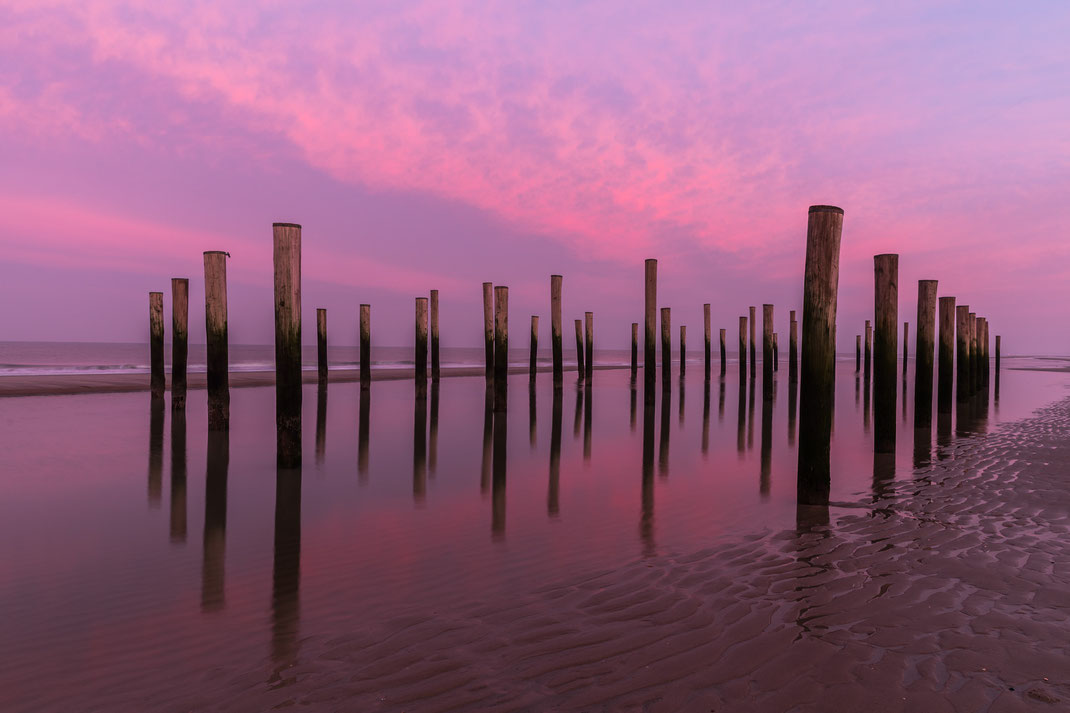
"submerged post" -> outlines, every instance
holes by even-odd
[[[711,375],[711,321],[710,304],[707,303],[703,305],[704,319],[704,352],[705,380],[709,382]]]
[[[440,378],[440,353],[439,330],[439,292],[436,288],[430,291],[430,300],[429,304],[430,312],[430,334],[431,356],[431,376],[433,381],[438,381]]]
[[[756,376],[756,329],[757,325],[756,312],[756,307],[750,305],[749,310],[749,346],[750,368],[750,375],[752,379]]]
[[[915,407],[914,422],[915,428],[930,426],[932,413],[932,393],[938,280],[919,280],[917,307],[915,361]]]
[[[529,347],[529,380],[532,384],[536,381],[537,367],[538,333],[539,317],[536,315],[532,315],[531,320],[530,349]]]
[[[592,381],[593,375],[593,312],[585,312],[585,377],[588,382]]]
[[[719,332],[720,362],[720,376],[723,377],[726,373],[726,329],[720,327]]]
[[[149,292],[150,327],[150,387],[152,399],[163,399],[165,390],[164,341],[163,310],[163,292]]]
[[[661,308],[662,354],[662,364],[663,390],[669,390],[671,386],[671,321],[670,308]]]
[[[172,409],[180,409],[185,407],[187,391],[188,335],[188,292],[189,282],[188,278],[172,278],[172,364],[171,401]]]
[[[495,359],[494,352],[495,322],[494,324],[494,288],[491,282],[482,282],[485,347],[486,378],[488,382],[493,380]]]
[[[805,266],[803,312],[803,331],[800,378],[800,415],[797,496],[800,504],[827,505],[830,491],[830,445],[834,396],[835,342],[840,242],[844,214],[842,209],[830,206],[811,206],[809,210]]]
[[[796,318],[796,310],[791,310],[789,314],[790,318],[789,323],[789,382],[796,382],[798,378],[798,324]]]
[[[634,385],[637,376],[638,356],[638,323],[631,323],[631,380]]]
[[[415,385],[415,398],[420,399],[426,399],[427,393],[428,341],[428,321],[429,299],[418,296],[415,300],[415,367],[414,371]]]
[[[277,465],[284,468],[295,468],[301,465],[301,405],[302,401],[301,346],[301,225],[287,223],[273,223],[273,248],[275,307],[276,414],[277,434]]]
[[[774,304],[763,304],[762,324],[763,330],[762,350],[763,360],[763,399],[772,399],[773,372],[773,336]]]
[[[654,404],[654,393],[656,362],[657,316],[656,310],[657,288],[657,259],[646,259],[645,264],[644,287],[645,298],[644,311],[645,322],[644,341],[644,400],[646,404]]]
[[[367,390],[370,386],[370,304],[360,304],[360,318],[359,330],[360,354],[360,382],[362,390]]]
[[[938,412],[943,413],[950,413],[953,390],[955,356],[955,336],[956,298],[952,296],[938,298],[938,302],[940,315],[938,391]]]
[[[229,359],[226,266],[227,253],[220,251],[206,251],[203,255],[205,294],[206,332],[206,371],[209,431],[229,431]]]
[[[553,383],[556,388],[561,388],[563,380],[562,318],[562,275],[551,275],[551,341],[553,368]]]
[[[874,256],[875,294],[874,313],[875,321],[873,359],[874,363],[874,448],[876,453],[894,453],[896,436],[896,419],[895,410],[897,398],[896,383],[898,316],[897,312],[898,296],[898,254],[882,254]]]
[[[496,286],[494,292],[494,410],[499,413],[507,411],[508,342],[508,287]]]
[[[956,336],[957,358],[957,374],[956,401],[965,401],[969,395],[970,344],[968,323],[969,315],[969,306],[956,306]]]
[[[681,325],[679,333],[679,348],[680,354],[679,358],[680,362],[680,374],[682,378],[686,369],[685,365],[686,357],[686,325]]]
[[[327,385],[328,377],[327,338],[327,310],[323,308],[317,308],[316,312],[317,316],[317,354],[318,376],[318,383],[321,388]]]
[[[585,374],[584,341],[583,343],[583,321],[577,318],[574,322],[575,328],[577,363],[577,377],[579,381],[583,381]]]

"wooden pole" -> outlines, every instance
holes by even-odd
[[[971,348],[972,362],[971,368],[973,393],[977,393],[981,389],[983,380],[983,350],[981,342],[983,330],[983,318],[979,317],[974,314],[971,319],[973,319],[971,336],[972,342]]]
[[[360,381],[362,390],[367,390],[370,386],[370,309],[370,304],[360,304],[359,316],[360,370]]]
[[[553,367],[553,381],[555,388],[561,388],[563,380],[562,320],[562,275],[551,275],[551,340]]]
[[[939,318],[939,360],[938,383],[938,413],[950,413],[953,390],[955,357],[955,334],[956,298],[952,296],[938,298]]]
[[[662,364],[663,390],[668,391],[671,387],[671,321],[670,308],[661,308]]]
[[[163,399],[165,390],[164,341],[163,310],[163,292],[149,292],[150,327],[150,386],[152,399]]]
[[[327,311],[323,308],[317,308],[316,312],[317,318],[317,345],[318,383],[320,387],[326,386],[328,379],[327,336]]]
[[[739,321],[739,333],[738,356],[740,375],[740,380],[744,382],[747,369],[747,325],[748,317],[744,316],[740,316]]]
[[[484,282],[482,286],[483,292],[483,304],[485,347],[486,378],[489,383],[494,377],[494,367],[495,363],[494,348],[495,327],[494,320],[494,288],[492,282]]]
[[[711,305],[707,303],[703,305],[704,321],[704,354],[705,380],[709,381],[711,377]]]
[[[418,296],[415,300],[415,367],[414,371],[415,385],[415,396],[417,400],[426,399],[427,395],[428,343],[428,322],[429,302],[428,298]]]
[[[287,223],[273,223],[274,249],[275,337],[276,385],[277,462],[281,468],[298,468],[301,463],[301,415],[302,393],[301,352],[301,225]]]
[[[989,384],[990,374],[990,365],[989,324],[987,318],[983,318],[982,323],[982,362],[983,387],[987,388]]]
[[[681,325],[679,333],[679,348],[680,354],[679,358],[680,362],[680,376],[683,377],[686,370],[686,325]]]
[[[872,326],[870,320],[865,320],[865,327],[864,356],[864,377],[868,384],[871,375],[872,351]]]
[[[654,394],[656,363],[657,317],[657,259],[646,259],[645,264],[644,287],[645,297],[644,314],[645,320],[644,343],[644,403],[649,404],[654,404]]]
[[[583,321],[577,318],[574,322],[575,328],[577,363],[577,377],[579,381],[583,381],[585,374],[585,364],[583,338]]]
[[[790,311],[789,332],[789,382],[797,382],[798,376],[798,326],[795,309]]]
[[[438,381],[440,378],[440,344],[439,321],[439,292],[436,288],[430,291],[430,300],[429,304],[430,312],[431,368],[432,381]]]
[[[593,356],[593,312],[585,312],[585,378],[589,383],[593,378],[593,367],[594,363]]]
[[[757,323],[755,306],[749,306],[749,347],[750,369],[750,375],[752,379],[756,377],[756,331]]]
[[[529,358],[529,380],[532,384],[536,382],[537,366],[538,335],[539,316],[532,314],[531,321],[531,328]]]
[[[830,206],[811,206],[809,210],[804,282],[803,323],[800,375],[800,401],[797,498],[800,504],[828,505],[830,490],[830,446],[834,395],[835,345],[839,258],[843,215],[843,209]]]
[[[494,411],[502,414],[507,408],[508,345],[508,287],[496,286],[494,291]]]
[[[726,329],[722,328],[719,331],[720,363],[720,376],[723,377],[726,373]]]
[[[915,427],[931,427],[932,411],[933,373],[936,330],[937,291],[938,280],[919,280],[918,287],[915,358],[915,406],[914,423]]]
[[[969,306],[962,305],[956,307],[956,336],[957,358],[957,376],[956,401],[961,402],[967,399],[969,395],[970,344],[968,324],[969,314]]]
[[[902,344],[903,357],[902,372],[905,378],[907,373],[908,351],[909,329],[909,322],[903,322],[903,346]]]
[[[764,304],[762,317],[763,337],[762,344],[763,366],[763,399],[772,399],[773,369],[773,338],[774,304]]]
[[[638,356],[638,323],[631,323],[631,380],[634,385],[637,376]]]
[[[187,391],[188,335],[188,302],[189,282],[188,278],[172,278],[172,364],[171,401],[172,409],[180,409],[185,407]]]
[[[220,251],[206,251],[203,255],[205,294],[206,330],[206,373],[209,431],[229,431],[229,351],[226,264],[227,253]]]
[[[874,448],[876,453],[894,453],[896,436],[896,423],[895,410],[897,399],[897,378],[898,286],[898,254],[882,254],[874,257],[875,291],[874,315],[875,319],[873,358],[874,362]]]
[[[977,390],[978,356],[978,343],[976,331],[976,312],[969,312],[968,316],[967,331],[969,343],[969,378],[968,383],[969,395],[974,394]]]

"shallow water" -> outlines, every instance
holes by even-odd
[[[147,393],[0,399],[0,449],[5,455],[0,506],[0,609],[4,621],[0,647],[0,710],[169,709],[169,701],[188,688],[228,695],[280,686],[321,661],[302,661],[302,642],[377,630],[400,631],[410,622],[481,602],[493,606],[538,589],[548,581],[595,575],[651,556],[694,552],[717,542],[740,540],[795,526],[795,409],[786,367],[778,373],[773,399],[763,398],[760,378],[742,390],[735,370],[705,386],[700,368],[691,367],[684,381],[674,374],[668,398],[659,389],[656,407],[644,410],[642,388],[632,390],[627,371],[596,371],[593,389],[579,389],[570,375],[558,400],[545,374],[531,393],[526,376],[511,378],[507,418],[488,416],[483,378],[444,378],[421,411],[409,382],[375,382],[364,400],[357,383],[332,384],[324,398],[313,385],[304,390],[304,465],[302,471],[275,471],[273,388],[234,389],[229,438],[207,434],[205,392],[190,391],[185,420],[164,409],[153,414]],[[932,449],[915,448],[911,381],[899,396],[899,434],[894,472],[881,462],[875,474],[867,399],[849,361],[838,362],[833,456],[833,501],[868,501],[885,491],[888,478],[913,478],[963,440],[1025,416],[1064,395],[1067,374],[1010,370],[1015,360],[1006,358],[997,398],[977,399],[933,421]]]

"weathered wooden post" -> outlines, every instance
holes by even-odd
[[[532,314],[531,321],[531,328],[529,358],[529,380],[532,384],[536,382],[537,366],[538,335],[539,316]]]
[[[222,251],[206,251],[203,255],[205,294],[206,330],[206,373],[209,431],[229,431],[229,352],[226,265],[228,254]]]
[[[875,322],[873,355],[874,363],[874,448],[876,453],[894,453],[896,436],[896,420],[895,416],[897,375],[896,370],[897,363],[898,299],[898,254],[882,254],[874,256],[875,284],[875,299],[874,310]]]
[[[661,308],[662,361],[663,390],[668,391],[671,387],[671,325],[670,308]]]
[[[575,328],[577,363],[577,377],[579,381],[583,381],[585,374],[585,362],[583,336],[583,321],[577,318],[574,322]]]
[[[870,320],[865,320],[865,327],[864,356],[864,378],[868,384],[871,377],[872,349],[872,326]]]
[[[830,206],[811,206],[809,210],[805,265],[800,383],[800,404],[797,497],[800,504],[827,505],[830,491],[830,445],[834,394],[835,342],[840,242],[844,214],[842,209]]]
[[[491,282],[482,282],[485,347],[485,358],[486,378],[488,382],[494,380],[494,368],[495,364],[494,345],[495,332],[494,313],[494,288]]]
[[[508,287],[494,286],[494,295],[494,412],[503,413],[507,408],[508,345]]]
[[[684,375],[686,370],[686,325],[681,325],[679,333],[680,369],[680,373],[681,379]]]
[[[903,359],[902,372],[905,378],[907,373],[908,351],[909,327],[909,322],[904,321],[903,326]]]
[[[301,225],[287,223],[273,223],[274,248],[273,253],[274,270],[277,454],[277,466],[284,468],[298,468],[301,463],[301,410],[302,398],[301,343]]]
[[[967,331],[969,343],[969,379],[968,383],[969,395],[976,393],[977,389],[978,361],[978,344],[976,330],[976,312],[969,312],[967,318]]]
[[[975,315],[973,321],[971,337],[972,341],[971,352],[973,356],[971,372],[973,377],[972,382],[973,393],[977,393],[981,390],[983,381],[983,348],[982,344],[983,324],[983,318]]]
[[[419,400],[426,399],[427,395],[428,336],[428,315],[429,303],[428,298],[419,297],[415,299],[415,366],[414,370],[415,386],[415,397]]]
[[[318,375],[318,383],[321,388],[326,386],[328,381],[327,335],[327,310],[323,308],[317,308],[316,312],[317,318],[317,353]]]
[[[739,321],[739,333],[738,358],[740,374],[740,380],[744,382],[747,369],[747,322],[748,318],[745,316],[740,316]]]
[[[938,298],[939,307],[940,333],[938,385],[938,413],[950,413],[953,389],[955,356],[955,334],[956,298],[952,296]]]
[[[919,280],[918,291],[916,328],[915,408],[914,421],[915,428],[931,426],[932,410],[932,392],[938,280]]]
[[[551,341],[553,368],[553,383],[555,388],[561,388],[563,381],[562,317],[562,275],[551,275]]]
[[[990,382],[990,373],[991,367],[989,333],[989,323],[986,317],[984,320],[983,342],[984,362],[984,384],[986,388]]]
[[[594,363],[593,356],[593,312],[585,312],[585,377],[589,383],[593,378],[593,367]]]
[[[188,334],[188,290],[189,282],[188,278],[172,278],[172,360],[171,403],[172,409],[180,409],[185,407],[187,392]]]
[[[645,298],[644,313],[645,320],[644,343],[644,404],[653,404],[655,398],[654,394],[656,363],[657,315],[656,301],[657,297],[657,259],[646,259],[645,264],[644,287]]]
[[[857,374],[861,371],[862,349],[862,335],[856,335],[856,368],[855,373]]]
[[[763,304],[763,318],[762,322],[763,332],[763,399],[772,399],[773,372],[773,336],[774,304]]]
[[[969,395],[970,344],[968,323],[969,317],[969,307],[965,305],[956,306],[956,336],[957,358],[957,374],[956,401],[961,402],[966,400]]]
[[[790,310],[789,333],[789,382],[793,383],[797,382],[798,376],[798,324],[795,310]]]
[[[430,333],[431,355],[431,374],[433,382],[440,380],[440,354],[439,311],[439,292],[436,288],[430,291]]]
[[[757,323],[755,306],[749,306],[749,347],[750,369],[750,375],[752,379],[756,377],[756,331]]]
[[[163,310],[163,292],[149,292],[150,327],[150,387],[152,399],[163,399],[165,390],[164,341]]]
[[[705,380],[709,381],[711,377],[711,321],[710,304],[707,303],[703,305],[704,319],[704,352]]]
[[[367,390],[370,386],[371,375],[370,368],[370,304],[361,304],[359,311],[360,377],[361,390]]]
[[[631,381],[634,386],[637,377],[638,355],[638,323],[632,323],[631,326]]]
[[[778,371],[779,367],[779,356],[778,337],[778,333],[774,332],[773,335],[773,368],[774,372]]]
[[[726,328],[719,328],[719,335],[720,359],[720,367],[719,376],[724,377],[726,373]]]

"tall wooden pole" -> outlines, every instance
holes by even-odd
[[[583,381],[585,376],[585,362],[584,353],[583,330],[583,321],[577,318],[574,322],[575,327],[577,366],[577,377],[579,381]]]
[[[974,315],[973,320],[971,337],[972,341],[971,352],[973,358],[971,371],[972,375],[972,385],[973,393],[977,393],[981,389],[983,380],[983,350],[981,341],[983,330],[983,318]]]
[[[440,377],[439,304],[439,292],[436,288],[430,291],[430,300],[429,304],[430,312],[430,334],[431,356],[431,376],[433,381],[438,381]]]
[[[286,223],[274,223],[273,228],[274,248],[275,336],[277,453],[277,466],[284,468],[298,468],[301,463],[301,406],[302,402],[301,343],[301,225]]]
[[[316,312],[317,320],[317,354],[318,376],[318,383],[321,388],[326,386],[328,379],[327,336],[327,310],[323,308],[317,308]]]
[[[978,343],[976,331],[976,312],[969,312],[968,315],[967,331],[969,343],[969,379],[968,383],[969,395],[974,394],[977,390],[978,358]]]
[[[955,353],[956,298],[952,296],[940,297],[938,301],[939,311],[939,360],[938,383],[938,402],[937,407],[939,413],[950,413],[953,392]]]
[[[561,388],[563,381],[562,317],[562,275],[551,275],[551,341],[553,368],[553,383],[555,388]]]
[[[772,338],[773,332],[774,308],[773,304],[764,304],[762,317],[763,337],[762,344],[763,366],[763,399],[772,399],[773,369],[773,343]]]
[[[172,409],[180,409],[185,407],[187,391],[188,335],[188,304],[189,282],[188,278],[172,278],[172,364],[171,401]]]
[[[747,368],[747,324],[748,318],[745,316],[740,316],[739,321],[739,333],[738,356],[741,383],[745,379]]]
[[[989,384],[990,376],[990,359],[989,324],[987,318],[983,318],[982,346],[983,364],[983,386],[987,388]]]
[[[679,333],[679,349],[680,353],[679,357],[680,365],[680,374],[682,378],[686,370],[686,325],[681,325]]]
[[[494,291],[494,411],[502,414],[507,408],[508,345],[508,287],[496,286]]]
[[[720,376],[723,377],[726,373],[726,329],[720,327],[719,332],[720,362]]]
[[[662,361],[663,390],[668,391],[671,387],[671,319],[670,308],[661,308],[661,311]]]
[[[657,325],[657,259],[646,259],[645,263],[644,286],[645,301],[644,310],[645,325],[644,338],[644,402],[649,405],[654,403],[654,394],[656,363]]]
[[[483,292],[483,305],[485,349],[486,378],[489,383],[494,377],[494,367],[495,363],[494,346],[495,329],[494,320],[494,288],[492,282],[484,282],[482,286]]]
[[[427,395],[428,343],[428,322],[429,300],[424,297],[416,297],[415,302],[415,367],[414,371],[415,383],[415,399],[426,399]]]
[[[756,331],[757,323],[755,306],[749,306],[749,344],[750,374],[751,378],[755,378],[756,374]]]
[[[919,280],[918,291],[916,328],[915,408],[914,419],[915,428],[931,426],[932,410],[933,374],[936,327],[937,293],[938,280]]]
[[[707,303],[703,305],[704,321],[704,344],[705,348],[704,352],[705,380],[709,381],[711,377],[711,305]]]
[[[875,321],[873,358],[874,362],[874,448],[876,453],[894,453],[896,436],[897,371],[898,293],[898,254],[882,254],[874,257],[875,291],[874,313]]]
[[[632,384],[634,384],[637,376],[638,356],[638,323],[631,323],[631,378]]]
[[[529,380],[532,384],[536,382],[537,366],[538,335],[539,317],[536,315],[531,315],[531,327],[529,357]]]
[[[804,280],[803,323],[800,376],[800,402],[797,497],[800,504],[828,505],[830,490],[830,447],[834,393],[836,319],[840,244],[844,210],[830,206],[811,206],[809,210]]]
[[[360,354],[360,382],[362,391],[370,388],[370,382],[371,378],[370,373],[371,360],[370,355],[370,304],[361,304],[359,312],[359,332]]]
[[[798,381],[798,326],[795,309],[790,311],[789,332],[789,382],[794,383]]]
[[[206,251],[203,255],[205,292],[206,332],[206,371],[209,431],[229,431],[229,352],[226,259],[229,255],[222,251]]]
[[[163,399],[165,391],[163,305],[163,292],[149,292],[150,329],[150,387],[152,399]]]
[[[957,376],[956,401],[961,402],[967,400],[969,393],[970,344],[968,323],[969,315],[969,307],[965,305],[956,306],[956,336],[957,358]]]
[[[593,356],[593,312],[585,312],[585,373],[586,381],[590,382],[593,378],[593,367],[594,363]]]

